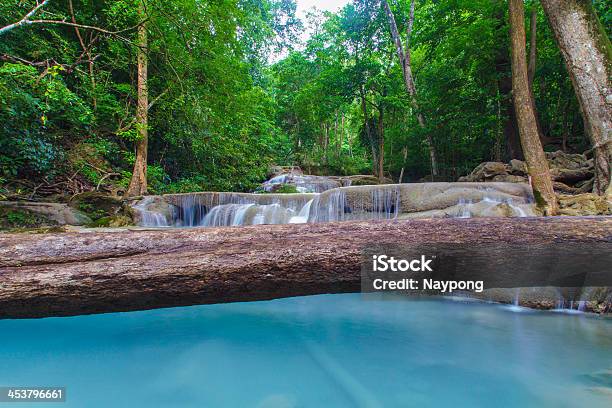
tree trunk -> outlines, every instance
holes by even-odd
[[[425,120],[424,116],[420,110],[417,99],[417,92],[412,73],[411,64],[411,56],[410,41],[413,23],[414,23],[414,0],[410,4],[410,15],[407,30],[407,34],[405,50],[404,49],[393,13],[389,5],[388,0],[384,0],[383,5],[388,18],[392,37],[395,44],[398,57],[402,70],[406,90],[409,95],[411,104],[416,113],[419,125],[423,130],[425,127]],[[439,174],[438,170],[437,155],[431,134],[427,133],[426,141],[428,146],[430,158],[432,175],[432,180]]]
[[[406,161],[407,157],[408,150],[407,147],[404,146],[402,149],[402,153],[403,159],[402,166],[399,177],[398,184],[400,184],[403,182],[403,178],[404,174]]]
[[[500,260],[509,265],[519,275],[524,264],[512,265],[517,255],[514,244],[526,246],[531,253],[523,259],[532,265],[543,264],[556,271],[555,263],[537,252],[549,247],[567,251],[573,244],[609,246],[610,218],[518,218],[441,219],[277,225],[237,227],[42,234],[0,234],[0,318],[42,317],[137,310],[197,304],[258,300],[323,293],[357,292],[360,288],[360,272],[365,250],[374,245],[402,245],[423,249],[428,254],[445,245],[461,246],[467,252],[458,263],[463,264],[477,254],[486,258],[476,272],[495,274]],[[452,267],[453,262],[440,262],[440,268]],[[503,243],[492,250],[486,243]]]
[[[546,138],[537,111],[535,97],[533,91],[533,80],[534,80],[537,62],[537,8],[535,3],[531,6],[530,25],[530,43],[528,69],[528,79],[529,89],[531,93],[531,99],[536,120],[536,124],[541,143],[544,146],[551,142],[550,138]]]
[[[512,81],[510,73],[510,57],[508,52],[508,48],[504,43],[500,42],[498,46],[495,58],[495,67],[498,79],[498,89],[501,100],[501,114],[505,119],[503,125],[503,130],[507,154],[509,159],[525,160],[521,148],[512,94]],[[497,0],[496,14],[492,17],[497,21],[496,29],[500,31],[505,28],[505,18],[504,11],[506,7],[505,2],[501,0]]]
[[[362,111],[364,118],[364,127],[368,141],[370,145],[372,153],[372,161],[373,175],[377,177],[378,165],[377,167],[378,160],[376,150],[376,145],[374,139],[373,141],[372,133],[369,122],[367,103],[365,93],[365,91],[362,86],[360,89],[361,105]]]
[[[612,200],[612,172],[611,168],[612,158],[612,45],[589,0],[543,0],[541,1],[558,45],[565,61],[580,106],[586,129],[594,149],[596,177],[593,191],[601,195],[607,194],[608,200]]]
[[[509,0],[509,8],[512,72],[512,79],[514,102],[523,151],[537,204],[545,215],[556,215],[558,209],[557,202],[553,187],[547,160],[540,141],[536,120],[536,115],[528,81],[525,42],[526,38],[524,24],[524,7],[523,0]]]
[[[384,178],[384,145],[385,141],[384,130],[384,106],[382,102],[379,106],[378,131],[378,179],[382,182]]]
[[[533,81],[535,76],[536,65],[537,61],[537,8],[535,4],[531,7],[530,26],[530,48],[528,70],[529,87],[532,88]]]
[[[136,117],[136,125],[139,138],[136,143],[136,156],[131,180],[126,194],[128,197],[144,195],[147,191],[147,166],[148,144],[148,86],[147,82],[148,78],[148,49],[147,26],[145,19],[146,10],[144,0],[139,1],[139,15],[143,22],[138,28],[138,43],[137,58],[138,68],[137,91],[138,97]]]

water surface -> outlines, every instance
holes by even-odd
[[[189,307],[137,312],[49,319],[0,321],[0,386],[66,386],[67,402],[63,404],[35,404],[35,407],[51,406],[72,407],[479,407],[545,407],[612,407],[612,320],[547,312],[514,312],[498,305],[435,299],[417,300],[376,295],[347,294],[314,296],[259,302]]]

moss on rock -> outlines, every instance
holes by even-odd
[[[57,223],[44,216],[44,215],[33,212],[26,209],[17,209],[9,207],[4,207],[0,206],[0,229],[17,229],[55,226]]]

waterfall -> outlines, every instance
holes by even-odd
[[[332,188],[318,193],[279,194],[269,193],[260,194],[242,193],[211,193],[176,194],[146,197],[133,205],[140,225],[154,227],[166,226],[185,227],[205,226],[210,227],[268,224],[309,223],[361,220],[385,220],[411,218],[451,217],[462,218],[506,216],[520,217],[534,215],[531,193],[528,185],[503,183],[463,183],[418,183],[412,184],[349,186]],[[287,175],[279,176],[284,179]]]
[[[343,182],[333,177],[295,174],[290,173],[276,176],[263,183],[259,190],[267,192],[273,192],[281,186],[286,184],[293,185],[299,193],[319,193],[342,186]]]
[[[470,209],[472,205],[472,201],[471,200],[467,200],[467,201],[462,198],[461,198],[458,203],[459,209],[459,213],[457,217],[458,218],[471,218],[471,214]]]
[[[168,218],[162,213],[151,208],[152,204],[154,203],[155,199],[154,197],[146,197],[140,201],[140,202],[133,206],[133,208],[140,217],[140,225],[152,227],[161,227],[170,226]]]

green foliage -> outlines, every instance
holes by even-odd
[[[29,228],[33,228],[45,225],[55,225],[55,223],[40,215],[27,210],[0,206],[0,229]]]
[[[5,64],[0,67],[0,130],[2,134],[0,141],[0,170],[3,174],[15,176],[19,174],[50,174],[63,158],[64,146],[71,136],[81,134],[87,131],[92,119],[90,110],[76,94],[68,89],[60,75],[61,69],[55,66],[41,77],[35,68],[18,64]]]
[[[418,112],[408,97],[381,0],[353,0],[336,13],[311,12],[304,23],[296,18],[294,0],[147,1],[149,117],[148,185],[151,193],[197,191],[250,191],[264,180],[269,165],[298,165],[312,173],[342,175],[373,172],[375,158],[384,156],[384,175],[396,179],[403,168],[407,182],[429,175],[428,135],[434,140],[443,177],[450,180],[466,173],[483,160],[504,159],[504,127],[508,119],[510,95],[501,85],[510,77],[506,2],[485,0],[418,0],[411,43],[411,59],[418,95]],[[35,183],[58,176],[77,176],[94,188],[99,182],[111,183],[108,173],[120,174],[111,182],[127,189],[135,159],[133,147],[139,136],[136,121],[136,26],[140,21],[137,0],[74,0],[74,18],[79,23],[121,32],[112,36],[84,28],[79,29],[59,24],[30,24],[1,35],[0,48],[0,183],[23,177]],[[542,129],[553,150],[565,136],[571,150],[582,151],[588,146],[572,86],[540,5],[529,0],[538,7],[538,58],[533,89]],[[8,0],[0,2],[0,27],[18,20],[36,4],[33,0]],[[50,2],[37,14],[41,18],[71,21],[67,2]],[[390,1],[402,36],[406,36],[409,0]],[[612,12],[608,2],[595,0],[595,6],[603,26],[609,29]],[[312,36],[303,44],[299,44],[299,34],[307,27]],[[417,112],[425,117],[425,127],[418,125]]]

